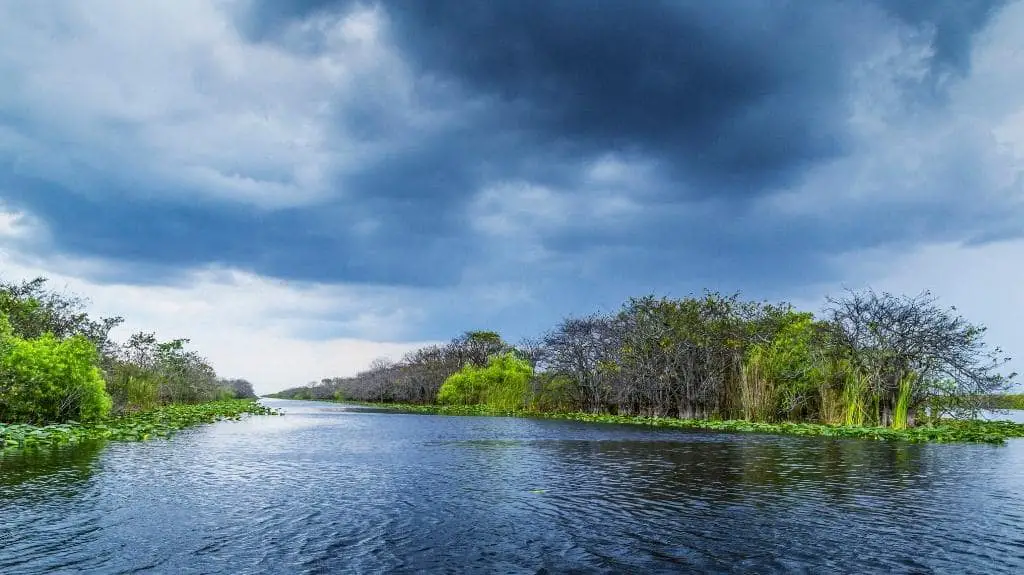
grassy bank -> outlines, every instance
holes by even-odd
[[[96,423],[83,424],[75,422],[38,426],[23,424],[0,424],[0,449],[12,449],[57,446],[89,440],[106,439],[129,441],[144,440],[155,437],[169,437],[176,431],[197,425],[229,419],[237,420],[248,414],[271,415],[278,413],[252,399],[234,399],[192,405],[174,404],[137,414],[109,418]]]
[[[994,409],[1005,409],[1024,410],[1024,394],[1004,394],[1002,395],[998,395],[990,396],[986,402],[988,406]]]
[[[1009,438],[1024,437],[1024,425],[1005,421],[978,421],[943,420],[939,423],[900,430],[878,427],[830,425],[810,423],[758,423],[741,420],[703,420],[660,417],[643,417],[582,413],[555,413],[545,412],[496,410],[483,405],[458,406],[366,403],[360,402],[344,402],[391,410],[404,413],[473,416],[501,416],[568,420],[585,422],[640,425],[669,428],[737,432],[745,432],[913,442],[966,442],[1002,444]]]

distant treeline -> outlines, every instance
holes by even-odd
[[[1001,394],[988,396],[984,400],[985,407],[992,409],[1007,409],[1024,410],[1024,394]]]
[[[989,350],[982,339],[986,328],[967,322],[952,308],[941,308],[928,292],[910,298],[866,290],[828,299],[820,318],[788,305],[749,301],[712,292],[680,299],[648,297],[630,299],[615,313],[567,318],[538,338],[511,345],[493,331],[469,331],[445,345],[427,347],[408,354],[399,361],[375,360],[369,369],[352,377],[330,378],[279,393],[275,397],[425,404],[485,404],[505,409],[602,413],[689,418],[743,419],[763,422],[800,421],[907,428],[916,424],[928,411],[931,416],[966,416],[986,407],[986,398],[1010,388],[1014,374],[1003,376],[998,371],[1008,360],[999,349]]]
[[[43,277],[20,283],[0,282],[0,422],[43,423],[96,420],[113,413],[138,412],[173,403],[198,403],[220,399],[256,397],[251,384],[243,379],[220,379],[208,361],[197,353],[186,349],[187,339],[159,341],[153,333],[135,333],[123,344],[112,340],[109,333],[124,321],[121,317],[92,318],[86,311],[86,301],[78,297],[49,290]]]

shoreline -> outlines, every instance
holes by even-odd
[[[37,448],[45,448],[76,444],[92,440],[140,441],[158,437],[166,438],[183,429],[225,420],[238,420],[247,415],[280,415],[278,411],[261,404],[258,398],[225,400],[196,404],[172,404],[142,413],[118,416],[90,423],[73,422],[40,426],[25,424],[0,424],[0,453]]]
[[[981,443],[1004,445],[1007,439],[1024,437],[1024,425],[1007,421],[957,420],[944,420],[938,425],[924,425],[903,430],[887,428],[786,422],[778,423],[762,423],[743,420],[704,420],[661,417],[627,416],[573,412],[564,413],[523,410],[511,411],[499,410],[480,405],[426,405],[382,403],[336,400],[302,400],[377,408],[401,413],[431,415],[510,417],[533,419],[556,419],[589,423],[637,425],[666,428],[741,433],[752,433],[891,441],[945,443]]]

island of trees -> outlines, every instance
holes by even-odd
[[[243,379],[220,379],[207,360],[196,352],[186,349],[187,339],[159,341],[153,333],[137,333],[121,344],[110,338],[111,331],[124,321],[121,317],[92,318],[87,312],[85,299],[48,289],[44,277],[24,282],[0,282],[0,449],[7,443],[23,445],[27,439],[43,441],[47,438],[68,440],[78,428],[59,426],[48,433],[30,427],[71,421],[77,424],[132,417],[132,432],[145,436],[149,430],[178,427],[223,415],[232,416],[257,409],[242,402],[233,405],[224,400],[256,398],[251,384]],[[167,406],[194,406],[220,400],[220,405],[189,410],[178,407],[156,416],[141,416]]]
[[[492,331],[469,331],[446,344],[419,349],[397,361],[375,360],[369,369],[352,377],[331,378],[274,394],[282,398],[346,400],[387,404],[483,406],[494,411],[566,412],[699,420],[739,420],[770,423],[796,422],[909,429],[928,418],[973,416],[1012,386],[1014,375],[1000,373],[1009,358],[984,344],[985,328],[967,321],[953,308],[943,307],[927,292],[911,297],[865,290],[830,298],[820,316],[796,310],[792,305],[742,300],[740,296],[708,292],[680,299],[649,297],[629,299],[618,312],[566,318],[542,336],[512,345]]]

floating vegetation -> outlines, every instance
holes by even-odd
[[[965,442],[1003,444],[1007,438],[1024,437],[1024,425],[1007,421],[957,420],[944,419],[937,423],[901,429],[875,427],[786,422],[776,423],[764,423],[741,420],[719,420],[681,419],[665,417],[622,416],[602,414],[495,410],[485,405],[451,406],[392,404],[367,404],[404,413],[474,416],[500,416],[557,419],[596,423],[642,425],[671,428],[734,432],[745,432],[913,442]]]
[[[170,437],[176,431],[201,424],[211,423],[222,420],[238,420],[247,415],[277,415],[279,412],[250,399],[236,399],[197,404],[175,404],[142,413],[111,418],[95,423],[84,424],[75,422],[38,426],[23,424],[0,424],[0,449],[11,449],[58,446],[90,440],[107,439],[125,441],[138,441],[158,437]]]

